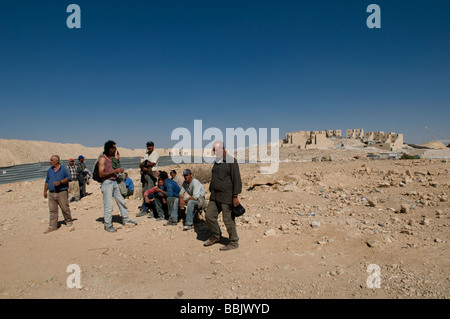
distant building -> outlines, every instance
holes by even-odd
[[[282,146],[289,147],[297,147],[301,149],[312,149],[333,148],[335,143],[333,139],[342,138],[342,130],[326,130],[324,131],[298,131],[287,133],[286,137],[283,141]],[[366,144],[372,146],[385,150],[392,151],[402,149],[404,145],[403,134],[391,133],[386,133],[381,131],[373,132],[366,132],[362,129],[348,129],[346,132],[346,139],[355,139],[360,140]]]
[[[301,149],[313,149],[330,148],[334,147],[334,142],[328,139],[328,136],[338,134],[340,134],[340,131],[295,131],[297,132],[288,133],[284,141],[284,146],[293,146],[297,147]]]
[[[346,135],[348,139],[363,139],[364,137],[364,130],[362,129],[350,129],[346,130]]]
[[[403,134],[398,134],[394,132],[389,133],[381,132],[369,132],[365,134],[364,142],[367,144],[384,150],[393,151],[402,149],[404,146],[404,139]]]

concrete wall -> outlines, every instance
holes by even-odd
[[[327,148],[334,147],[334,143],[327,138],[330,131],[296,131],[298,132],[287,133],[285,141],[288,146],[293,146],[297,147],[301,149],[310,149]]]
[[[307,149],[314,149],[333,148],[335,143],[328,139],[325,131],[325,135],[324,133],[314,134],[312,134],[309,142],[306,146]]]
[[[372,145],[381,149],[389,151],[393,151],[402,149],[404,145],[404,138],[403,134],[398,134],[394,132],[389,133],[381,132],[372,132],[365,134],[366,140]]]

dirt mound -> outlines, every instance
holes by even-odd
[[[447,148],[443,143],[434,141],[433,141],[420,145],[421,146],[426,147],[434,149],[443,149]]]
[[[86,147],[80,144],[72,144],[56,143],[41,141],[32,141],[14,140],[0,139],[0,167],[4,167],[22,164],[27,164],[48,161],[51,155],[60,155],[61,159],[78,158],[79,155],[83,155],[86,158],[97,158],[99,154],[103,151],[103,147]],[[132,157],[141,156],[145,153],[145,149],[139,149],[131,150],[123,148],[118,145],[121,156],[128,157]]]

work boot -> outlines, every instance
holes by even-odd
[[[44,234],[48,234],[49,233],[58,230],[54,228],[50,228],[50,226],[44,233]]]
[[[220,248],[221,251],[227,251],[231,250],[236,249],[240,246],[236,243],[237,244],[227,244],[227,245]]]
[[[126,224],[138,225],[136,224],[138,223],[132,220],[128,219],[129,220],[123,220],[122,223],[123,226],[126,226]]]
[[[105,225],[104,229],[105,231],[113,233],[118,231],[112,226],[106,227]]]
[[[137,216],[135,217],[139,217],[146,216],[148,213],[145,211],[141,211],[135,215]]]
[[[173,221],[169,221],[165,223],[164,226],[176,226],[177,224],[178,223]]]
[[[205,240],[204,245],[205,247],[210,246],[220,241],[220,238],[218,238],[213,236],[211,237],[206,241]]]

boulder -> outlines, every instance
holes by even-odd
[[[270,237],[276,236],[276,234],[277,234],[275,229],[268,229],[270,230],[266,230],[264,234],[265,236]]]
[[[273,176],[262,175],[255,178],[248,183],[248,184],[251,190],[252,189],[256,186],[267,185],[271,185],[269,186],[276,184],[277,182],[276,178]]]
[[[313,228],[317,228],[320,227],[320,222],[316,221],[313,221],[310,226]]]

